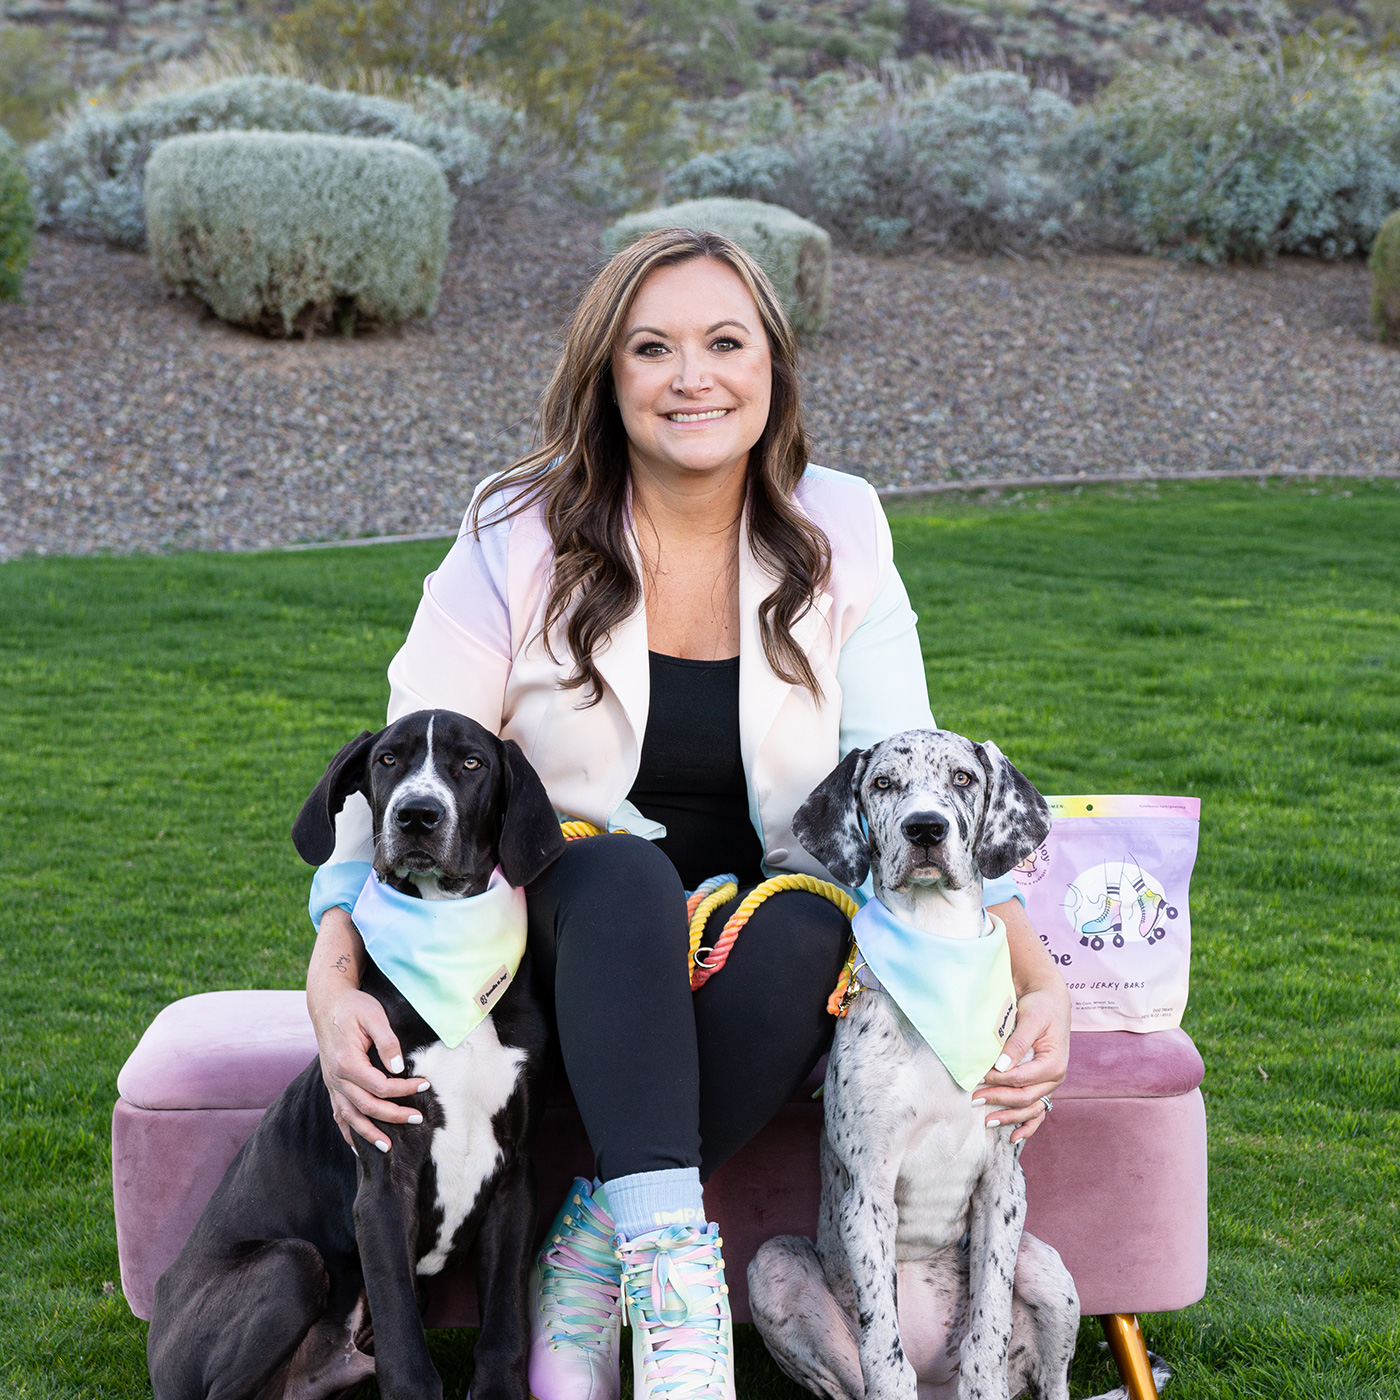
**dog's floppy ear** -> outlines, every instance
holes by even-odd
[[[990,879],[1004,875],[1039,846],[1049,833],[1051,820],[1048,806],[1039,792],[1001,752],[993,742],[973,744],[987,778],[986,806],[975,854],[983,878]]]
[[[802,803],[793,817],[793,831],[804,848],[843,884],[856,888],[864,882],[870,870],[869,843],[861,825],[858,793],[867,761],[867,751],[856,749],[851,752]]]
[[[343,746],[330,762],[325,772],[303,805],[292,827],[293,844],[301,858],[310,865],[321,865],[331,856],[335,843],[335,820],[350,793],[364,789],[368,756],[379,734],[365,731]]]
[[[522,888],[539,877],[562,853],[566,844],[557,817],[539,776],[515,741],[506,740],[502,742],[506,764],[506,788],[499,847],[501,869],[508,884]]]

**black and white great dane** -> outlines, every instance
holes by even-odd
[[[489,1016],[456,1047],[449,1050],[371,961],[361,985],[381,1002],[403,1051],[403,1077],[426,1078],[432,1087],[403,1102],[421,1112],[422,1124],[381,1125],[393,1148],[384,1154],[356,1136],[353,1150],[339,1134],[318,1061],[310,1064],[274,1102],[229,1168],[182,1251],[157,1284],[147,1355],[156,1400],[323,1400],[352,1393],[372,1374],[386,1400],[438,1400],[443,1387],[429,1355],[421,1318],[421,1283],[477,1245],[481,1322],[472,1389],[475,1400],[527,1400],[527,1278],[536,1217],[535,1185],[529,1150],[543,1103],[549,1031],[530,982],[529,953]],[[413,713],[377,733],[365,732],[337,752],[295,821],[292,840],[303,859],[320,865],[333,853],[335,818],[351,793],[363,793],[373,812],[376,872],[403,894],[456,899],[484,891],[497,864],[510,885],[523,886],[545,870],[564,848],[558,821],[537,775],[518,747],[459,714],[438,710]]]
[[[864,974],[865,985],[836,1029],[825,1080],[821,1202],[817,1243],[791,1235],[768,1241],[756,1255],[748,1275],[752,1313],[768,1348],[788,1376],[828,1400],[1007,1400],[1029,1389],[1041,1400],[1068,1400],[1068,1374],[1080,1315],[1072,1279],[1054,1249],[1023,1232],[1026,1188],[1009,1126],[986,1128],[987,1107],[976,1107],[884,989]],[[1044,799],[996,748],[942,730],[916,730],[848,755],[799,808],[793,828],[800,841],[837,879],[857,887],[872,869],[875,895],[909,925],[945,935],[976,937],[982,930],[982,880],[1005,874],[1044,840],[1051,822]]]

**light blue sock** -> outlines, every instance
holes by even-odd
[[[702,1192],[698,1168],[677,1168],[632,1174],[606,1182],[604,1188],[607,1205],[620,1234],[629,1239],[648,1232],[674,1225],[699,1227],[705,1223]]]

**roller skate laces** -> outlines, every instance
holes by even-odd
[[[702,1228],[674,1226],[616,1243],[622,1266],[622,1291],[628,1323],[633,1330],[634,1392],[637,1400],[734,1400],[732,1324],[717,1225],[712,1223]]]
[[[618,1347],[621,1318],[619,1267],[614,1243],[615,1223],[592,1198],[589,1182],[577,1178],[541,1250],[531,1281],[529,1388],[533,1400],[617,1400],[620,1390]]]

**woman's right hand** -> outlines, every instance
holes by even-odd
[[[375,1123],[421,1123],[421,1112],[391,1100],[411,1096],[431,1086],[422,1078],[393,1078],[376,1068],[368,1058],[371,1045],[392,1074],[401,1074],[404,1064],[399,1042],[379,1001],[358,989],[365,956],[361,941],[348,912],[335,906],[323,916],[307,979],[307,1002],[316,1036],[323,1078],[330,1097],[334,1118],[346,1142],[352,1144],[352,1131],[385,1153],[390,1150],[389,1138]]]

